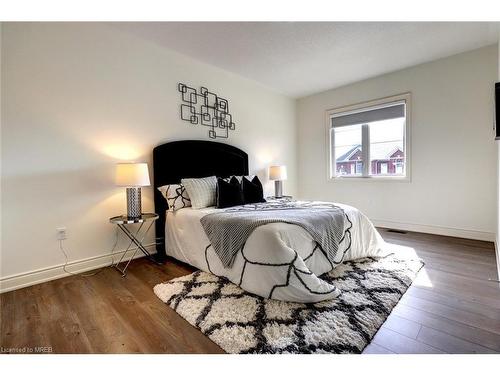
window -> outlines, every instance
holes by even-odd
[[[327,112],[327,126],[330,143],[329,152],[329,178],[341,177],[386,178],[400,179],[408,177],[408,146],[409,120],[407,115],[409,106],[410,95],[406,94],[357,105],[338,109]]]
[[[395,163],[396,173],[397,174],[403,174],[403,163],[401,162],[397,162],[399,163]]]
[[[362,129],[361,125],[354,125],[350,126],[341,127],[334,129],[335,133],[335,141],[334,145],[336,155],[342,156],[336,164],[336,174],[346,176],[362,175],[362,167],[363,163],[361,158],[362,154],[361,149],[362,133]]]
[[[380,165],[380,173],[381,175],[385,175],[388,174],[388,164],[383,162]],[[377,173],[377,171],[374,172]]]
[[[362,164],[363,166],[362,162],[356,162],[356,174],[362,174]]]

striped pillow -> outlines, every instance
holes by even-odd
[[[217,178],[214,176],[203,178],[189,178],[181,180],[182,185],[184,185],[191,200],[192,208],[197,209],[208,207],[216,205],[216,200]]]

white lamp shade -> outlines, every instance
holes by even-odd
[[[150,181],[149,176],[148,167],[147,163],[118,163],[116,169],[116,185],[119,186],[129,187],[146,186],[150,186]]]
[[[269,179],[272,180],[278,180],[282,181],[287,179],[287,171],[286,166],[270,166],[269,169]]]

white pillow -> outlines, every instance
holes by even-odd
[[[191,201],[187,192],[185,188],[182,184],[173,184],[169,185],[165,185],[157,188],[161,193],[168,203],[168,211],[175,211],[179,209],[187,207],[191,207]]]
[[[194,209],[198,209],[213,206],[216,204],[216,200],[217,178],[214,176],[203,178],[190,178],[181,180],[182,185],[184,185],[191,200],[191,204]]]

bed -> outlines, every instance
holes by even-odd
[[[370,256],[384,256],[384,242],[368,218],[355,208],[338,203],[318,202],[294,202],[302,207],[313,209],[327,205],[333,205],[342,210],[344,223],[337,250],[334,256],[328,256],[307,230],[297,225],[283,222],[275,222],[260,226],[252,231],[241,250],[235,255],[230,267],[224,264],[214,249],[200,221],[205,217],[222,210],[211,207],[196,209],[190,207],[170,212],[166,201],[156,187],[178,183],[183,178],[198,178],[211,176],[226,177],[234,175],[249,175],[248,155],[236,147],[216,142],[188,140],[172,142],[157,146],[153,152],[155,199],[155,210],[160,216],[156,223],[156,233],[160,240],[157,246],[157,254],[160,259],[170,256],[197,268],[228,279],[245,290],[262,297],[295,302],[312,303],[335,298],[341,291],[320,277],[345,261]],[[280,202],[269,202],[252,208],[259,209],[271,207],[280,210]]]

